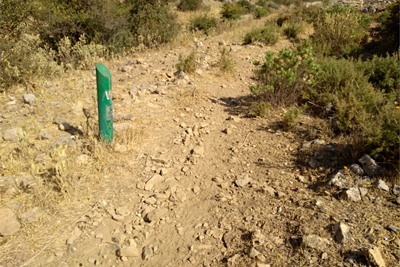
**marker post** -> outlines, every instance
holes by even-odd
[[[113,119],[112,106],[111,75],[110,71],[102,64],[98,64],[96,67],[97,94],[98,100],[99,129],[100,136],[100,140],[105,141],[109,144],[113,139]]]

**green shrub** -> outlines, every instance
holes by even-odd
[[[285,112],[284,117],[284,124],[286,128],[291,128],[299,116],[300,115],[301,115],[303,111],[300,109],[296,107],[293,107],[291,108]]]
[[[381,30],[380,35],[382,39],[383,37],[384,42],[389,42],[392,47],[392,51],[398,50],[399,46],[399,26],[400,28],[399,21],[400,13],[399,6],[399,2],[398,0],[395,2],[390,4],[386,7],[386,11],[382,13],[378,20],[381,24]]]
[[[249,44],[257,41],[268,45],[272,45],[277,43],[279,39],[279,29],[275,26],[271,25],[263,28],[258,28],[254,29],[245,35],[244,40],[244,44]]]
[[[251,13],[254,9],[254,5],[249,2],[250,1],[244,0],[240,0],[236,2],[236,4],[242,7],[243,7],[243,12],[246,13]]]
[[[264,117],[269,114],[268,113],[271,106],[271,104],[270,103],[266,103],[262,101],[260,102],[253,102],[251,103],[249,111],[251,115],[257,117],[257,116],[262,117]]]
[[[235,20],[240,18],[243,12],[243,7],[233,3],[224,3],[221,11],[222,18],[225,18],[229,20]]]
[[[231,57],[229,52],[227,48],[225,47],[220,50],[221,56],[219,62],[219,67],[221,71],[227,73],[225,72],[235,73],[236,69],[236,61]]]
[[[194,73],[194,72],[196,69],[196,55],[195,51],[193,51],[187,56],[186,57],[181,54],[179,56],[179,61],[176,65],[177,69],[184,72],[189,73]]]
[[[293,23],[288,23],[284,29],[284,34],[289,38],[296,38],[299,33],[301,32],[302,28],[302,27],[301,23],[295,23],[291,22]]]
[[[216,18],[206,15],[208,14],[204,14],[199,16],[198,16],[191,20],[190,23],[189,29],[192,31],[199,30],[203,31],[204,33],[208,35],[209,34],[211,29],[214,28],[216,28],[218,26],[218,22]]]
[[[363,70],[365,76],[369,77],[368,81],[374,85],[374,87],[385,92],[386,93],[398,96],[398,92],[400,83],[400,76],[399,67],[400,63],[399,56],[398,52],[391,55],[387,54],[386,57],[379,57],[375,55],[371,60],[365,61],[359,64],[359,68]]]
[[[269,2],[271,1],[265,0],[258,0],[255,4],[258,6],[263,7],[267,7]]]
[[[204,6],[203,1],[204,0],[181,0],[177,6],[178,10],[183,11],[193,11],[201,9]]]
[[[256,7],[254,11],[254,17],[257,19],[259,19],[268,15],[271,13],[271,9],[268,7]]]
[[[265,61],[256,72],[256,74],[258,81],[258,85],[250,87],[252,93],[261,101],[268,102],[275,106],[284,106],[296,104],[300,101],[301,94],[306,88],[311,87],[317,82],[322,73],[319,66],[315,63],[310,42],[306,41],[298,46],[296,51],[292,51],[288,49],[283,49],[276,55],[272,52],[266,52]]]
[[[314,22],[314,31],[313,40],[316,45],[315,46],[321,54],[341,56],[349,53],[353,50],[358,48],[365,35],[365,20],[363,20],[361,15],[349,7],[341,7],[338,5],[324,11],[321,11]]]

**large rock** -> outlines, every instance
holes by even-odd
[[[347,189],[344,193],[345,198],[354,202],[362,201],[361,200],[361,196],[360,192],[358,188],[352,187],[354,188],[351,188]]]
[[[0,235],[3,236],[8,236],[13,234],[18,231],[20,227],[20,223],[17,220],[12,210],[8,208],[4,208],[0,209]]]
[[[371,266],[378,267],[386,267],[386,265],[381,253],[378,247],[374,246],[373,247],[369,249],[365,249],[363,252],[365,257],[366,257]]]
[[[122,248],[118,251],[118,255],[121,257],[138,257],[140,256],[140,252],[136,246],[128,246],[130,247]]]
[[[329,242],[327,239],[319,237],[319,236],[311,234],[304,237],[303,238],[302,242],[304,246],[320,250],[322,251],[326,249],[329,244]]]
[[[5,131],[3,135],[3,139],[6,141],[11,141],[23,138],[24,136],[24,134],[22,128],[12,128],[14,129],[9,129]]]
[[[340,243],[346,243],[349,241],[350,237],[350,232],[349,234],[350,229],[346,224],[342,223],[336,223],[334,227],[336,241]]]
[[[35,100],[34,102],[35,98],[35,95],[31,94],[24,94],[23,98],[25,103],[26,103],[32,106],[33,104],[34,106]]]
[[[379,175],[381,172],[381,168],[369,155],[365,154],[359,159],[359,162],[363,165],[363,169],[368,176],[372,176]]]
[[[75,136],[71,135],[67,135],[59,138],[55,141],[48,147],[52,148],[54,147],[58,148],[60,145],[65,144],[69,147],[72,147],[76,145],[77,144]]]
[[[145,183],[145,188],[143,188],[147,191],[148,191],[152,190],[155,185],[163,180],[163,177],[160,175],[159,174],[155,174],[154,176]]]
[[[147,213],[144,218],[145,221],[150,223],[151,222],[160,220],[164,216],[165,216],[168,211],[166,208],[160,208],[156,209]]]

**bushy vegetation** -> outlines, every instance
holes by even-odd
[[[367,15],[362,15],[353,8],[349,6],[341,6],[337,3],[336,5],[320,12],[314,21],[314,34],[313,39],[317,49],[321,54],[329,56],[333,55],[338,56],[351,55],[355,50],[359,48],[361,41],[367,37],[365,30],[370,26],[371,18]]]
[[[283,31],[285,35],[289,38],[296,38],[299,33],[301,32],[302,28],[302,27],[301,23],[289,22],[291,23],[287,23]]]
[[[178,10],[185,11],[192,11],[199,10],[204,7],[204,5],[203,0],[181,0],[177,6]]]
[[[242,7],[243,7],[243,12],[245,13],[249,13],[253,12],[254,8],[255,8],[253,4],[246,0],[240,0],[236,2],[236,4]]]
[[[215,18],[206,14],[204,14],[196,17],[191,20],[190,23],[189,29],[192,31],[198,30],[202,31],[207,35],[209,35],[211,29],[216,28],[218,25],[218,20]]]
[[[225,47],[220,50],[221,56],[218,64],[221,71],[227,73],[229,72],[230,73],[234,74],[236,71],[236,61],[231,57],[230,53],[227,48],[226,49]]]
[[[250,88],[257,101],[251,105],[250,112],[254,115],[262,115],[267,105],[289,107],[283,118],[285,126],[290,128],[301,112],[307,112],[328,119],[333,134],[344,134],[349,138],[355,154],[368,153],[386,162],[398,162],[400,137],[399,132],[400,125],[399,90],[400,83],[398,31],[399,23],[398,1],[388,6],[387,11],[381,14],[378,19],[381,24],[381,31],[371,43],[367,44],[367,33],[372,18],[349,6],[335,5],[326,9],[296,10],[292,13],[281,14],[276,23],[284,27],[284,34],[293,38],[298,30],[288,27],[297,20],[313,21],[314,35],[311,41],[303,42],[293,51],[284,48],[277,54],[267,51],[264,63],[254,62],[259,67],[256,72],[258,83]],[[363,60],[350,57],[354,55],[360,55],[366,51],[380,51],[386,49],[382,56],[374,56]],[[246,36],[248,42],[261,33],[259,29]],[[379,49],[371,50],[372,45],[379,46]],[[390,45],[382,44],[386,40]]]
[[[188,73],[194,73],[196,69],[196,53],[197,52],[193,51],[187,56],[185,56],[181,54],[179,56],[179,61],[176,65],[176,68],[180,71],[182,71]]]
[[[1,15],[0,48],[2,52],[0,63],[2,71],[1,80],[2,90],[17,82],[24,82],[32,75],[51,75],[62,72],[65,67],[80,68],[93,67],[94,62],[98,63],[103,58],[111,53],[125,51],[137,46],[152,47],[171,41],[178,33],[180,28],[168,7],[170,1],[148,0],[135,0],[119,1],[115,0],[95,1],[77,0],[73,1],[61,0],[4,0],[0,6]]]
[[[272,45],[277,43],[279,39],[279,28],[273,25],[269,25],[262,28],[256,28],[247,33],[244,38],[244,42],[245,44],[249,44],[257,41],[268,45]]]
[[[268,15],[271,13],[271,9],[268,7],[255,7],[254,12],[254,17],[257,19],[259,19]]]
[[[240,18],[243,12],[243,7],[235,3],[224,3],[222,7],[221,14],[223,19],[224,18],[230,20],[236,20]]]

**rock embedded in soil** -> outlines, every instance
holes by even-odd
[[[362,176],[364,175],[364,170],[357,164],[352,164],[349,168],[355,175]]]
[[[249,176],[248,174],[241,174],[243,175],[239,178],[235,180],[235,184],[240,187],[242,187],[246,185],[252,181],[252,180]]]
[[[145,188],[143,188],[147,191],[148,191],[152,190],[155,185],[163,180],[163,177],[160,175],[159,174],[155,174],[154,176],[145,183]]]
[[[25,94],[23,95],[24,103],[26,103],[32,106],[33,104],[34,106],[35,100],[35,95],[31,94]]]
[[[79,238],[82,233],[82,231],[77,227],[75,227],[73,231],[71,233],[69,238],[67,239],[66,244],[68,245],[72,245],[75,241],[75,240]]]
[[[58,130],[65,131],[69,131],[71,129],[71,125],[69,123],[65,122],[61,123],[60,123],[58,127],[60,129]]]
[[[58,148],[61,144],[65,144],[69,147],[72,147],[76,145],[77,144],[75,136],[71,135],[67,135],[59,138],[55,141],[49,146],[50,148],[54,147]]]
[[[140,255],[139,249],[135,246],[130,246],[128,247],[119,249],[118,251],[118,255],[121,257],[139,257]]]
[[[389,187],[383,180],[379,179],[380,180],[377,180],[376,184],[379,189],[389,192]]]
[[[334,227],[336,241],[340,243],[347,243],[350,239],[350,232],[349,234],[350,228],[345,224],[340,222],[340,223],[335,224]]]
[[[313,234],[303,237],[302,242],[304,246],[320,250],[325,250],[329,244],[329,241],[326,239]]]
[[[144,217],[144,219],[145,221],[151,223],[149,222],[157,221],[161,219],[167,214],[168,210],[165,208],[159,208],[157,209],[156,209],[147,213]]]
[[[142,250],[142,259],[145,260],[146,260],[153,256],[153,249],[149,246],[144,246]]]
[[[67,121],[64,115],[62,114],[58,114],[60,113],[56,114],[54,118],[53,119],[53,124],[55,124],[59,125],[63,123],[67,122]]]
[[[29,223],[35,221],[40,218],[41,214],[42,216],[42,211],[39,207],[35,207],[27,211],[26,212],[19,215],[18,218],[22,223]]]
[[[21,225],[20,224],[16,218],[14,213],[11,209],[7,208],[1,208],[0,211],[0,235],[3,236],[8,236],[13,234],[18,231]]]
[[[395,184],[393,187],[393,194],[398,195],[400,195],[400,186]]]
[[[348,189],[344,192],[344,197],[349,200],[355,202],[361,201],[361,197],[360,192],[358,188],[353,187]]]
[[[381,173],[381,168],[369,155],[365,154],[359,159],[359,162],[363,165],[363,169],[368,176],[373,176],[377,175]]]
[[[24,134],[22,128],[12,128],[14,129],[9,129],[5,131],[3,135],[3,139],[6,141],[12,141],[23,138]]]
[[[372,248],[366,249],[363,250],[364,255],[367,259],[371,266],[378,267],[386,267],[386,264],[378,247],[376,246],[372,246]]]

